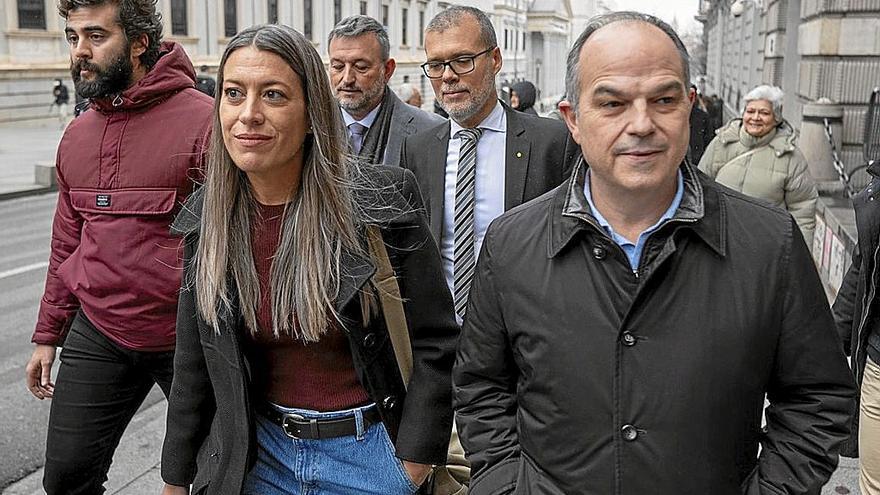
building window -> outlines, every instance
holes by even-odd
[[[334,0],[334,25],[340,22],[342,18],[342,1],[340,0]]]
[[[18,25],[19,29],[46,29],[46,25],[45,4],[44,0],[18,0],[17,5],[18,9]]]
[[[237,27],[237,13],[236,0],[225,0],[224,5],[224,35],[228,38],[235,36],[238,30]]]
[[[360,14],[363,15],[367,15],[368,7],[368,2],[366,1],[361,1],[360,4]]]
[[[304,14],[303,21],[303,33],[306,38],[310,40],[314,39],[313,38],[312,33],[312,0],[304,0],[303,3]]]
[[[526,48],[526,33],[525,30],[522,34],[522,42],[521,47],[524,51]]]
[[[507,50],[508,48],[509,33],[508,29],[504,29],[504,50]]]
[[[419,12],[419,35],[418,33],[419,39],[419,45],[420,47],[424,45],[424,39],[425,17],[425,11],[421,10]]]
[[[382,25],[386,27],[386,29],[389,25],[389,6],[387,5],[382,5],[382,13],[381,17]]]
[[[408,39],[408,8],[402,8],[401,13],[402,30],[401,33],[402,45],[409,46]]]
[[[272,24],[278,24],[278,0],[268,0],[267,5],[267,14],[268,22]]]
[[[172,35],[186,36],[188,33],[187,24],[188,26],[187,17],[187,0],[171,0],[171,23]]]

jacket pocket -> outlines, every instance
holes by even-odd
[[[96,189],[71,189],[70,198],[73,208],[79,212],[84,213],[118,215],[137,215],[142,216],[157,215],[167,215],[173,210],[176,204],[177,191],[172,188],[130,188],[126,189],[100,190]]]
[[[555,485],[549,476],[539,467],[534,462],[527,454],[521,453],[519,464],[519,470],[516,487],[512,495],[565,495],[563,491]]]

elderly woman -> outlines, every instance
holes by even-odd
[[[806,242],[810,245],[815,224],[815,208],[818,195],[815,184],[808,171],[806,160],[796,145],[797,132],[782,117],[783,91],[777,87],[762,85],[749,92],[745,97],[746,106],[741,119],[735,119],[720,129],[705,151],[699,163],[699,168],[719,183],[750,196],[765,200],[790,212],[798,223]]]
[[[458,331],[437,248],[429,232],[414,177],[406,170],[377,166],[359,167],[349,158],[346,134],[320,57],[308,39],[286,26],[266,25],[245,29],[230,41],[219,64],[213,133],[205,186],[189,199],[172,227],[185,237],[184,285],[180,295],[174,372],[162,458],[163,493],[198,493],[221,494],[411,494],[418,490],[435,464],[445,463],[452,418],[450,377]],[[364,237],[368,229],[381,232],[401,293],[413,357],[411,378],[405,386],[381,311],[375,310],[371,277],[380,261],[372,259]]]

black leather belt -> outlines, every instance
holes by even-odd
[[[321,419],[307,418],[298,414],[284,413],[270,406],[263,406],[260,412],[273,423],[281,427],[287,436],[296,439],[322,439],[356,435],[357,431],[356,419],[353,412],[351,416],[329,419]],[[363,412],[363,429],[365,430],[371,425],[382,421],[377,407],[373,407]]]

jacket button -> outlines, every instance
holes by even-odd
[[[602,260],[606,257],[607,253],[606,249],[604,247],[600,246],[594,246],[592,249],[592,254],[596,260]]]
[[[368,333],[365,337],[363,341],[363,345],[367,348],[369,349],[374,348],[377,342],[377,337],[375,333]]]
[[[393,409],[396,405],[397,404],[396,399],[394,396],[388,396],[383,399],[382,403],[382,407],[387,410],[389,410]]]
[[[622,438],[626,441],[630,442],[636,440],[638,436],[638,432],[636,428],[632,425],[626,424],[621,429]]]
[[[636,344],[637,340],[635,336],[630,332],[629,331],[625,331],[622,335],[622,341],[625,346],[633,346]]]

